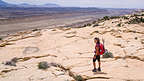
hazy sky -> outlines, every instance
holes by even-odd
[[[113,8],[144,8],[144,0],[2,0],[5,1],[12,3],[23,3],[36,4],[40,4],[53,3],[60,4],[58,5],[69,7],[98,7]]]

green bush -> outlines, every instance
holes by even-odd
[[[103,56],[101,57],[106,58],[113,58],[114,57],[112,53],[107,51],[103,54]]]
[[[144,16],[144,14],[140,15],[143,16]]]
[[[102,20],[103,19],[98,19],[98,22],[101,22]]]
[[[80,75],[76,75],[75,78],[76,81],[84,81],[84,80]]]
[[[1,36],[0,39],[1,40],[2,40]]]
[[[134,14],[133,16],[137,17],[138,16],[144,16],[144,14]]]
[[[135,24],[144,23],[144,18],[142,17],[140,18],[136,17],[132,19],[127,23],[130,24]]]
[[[140,16],[138,14],[134,14],[134,16]]]
[[[105,20],[109,20],[110,19],[109,16],[104,16],[103,19]]]
[[[14,66],[16,66],[16,63],[12,61],[6,61],[5,65]]]
[[[144,18],[142,16],[140,19],[143,24],[144,22]]]
[[[86,23],[88,24],[84,24],[83,27],[91,26],[93,24],[90,23]]]
[[[18,63],[19,58],[15,57],[13,58],[9,61],[6,61],[5,65],[14,66],[16,66],[17,61]]]
[[[93,24],[88,23],[87,26],[91,26]]]
[[[126,16],[122,16],[123,19],[130,19]]]
[[[94,24],[98,21],[93,21],[92,24]]]
[[[139,39],[137,38],[139,37],[135,37],[135,40]]]
[[[10,60],[16,63],[17,61],[18,63],[19,58],[15,57]]]
[[[44,69],[44,70],[50,67],[47,62],[43,61],[44,62],[40,62],[38,65],[39,70],[40,69]]]
[[[84,24],[83,27],[86,27],[88,25]]]
[[[110,19],[115,19],[120,18],[120,16],[111,16]]]
[[[32,31],[34,32],[39,30],[41,29],[33,29]]]
[[[119,27],[121,27],[121,23],[120,23],[116,25]]]

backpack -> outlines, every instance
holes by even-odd
[[[98,45],[99,47],[99,54],[102,55],[105,53],[105,49],[103,44]],[[96,53],[96,50],[93,52]]]
[[[105,53],[105,49],[103,44],[100,44],[100,48],[99,46],[100,51],[100,55],[103,55]]]

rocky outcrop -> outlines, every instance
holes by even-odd
[[[144,69],[144,54],[143,56],[144,46],[143,39],[144,35],[143,26],[138,24],[133,24],[133,25],[124,23],[129,19],[119,18],[112,19],[104,20],[98,24],[100,25],[93,27],[93,25],[82,28],[61,28],[47,29],[30,31],[20,32],[13,35],[9,35],[6,39],[5,37],[0,44],[0,61],[5,63],[0,63],[0,81],[11,81],[9,80],[16,81],[57,81],[96,81],[94,80],[100,81],[102,80],[107,81],[127,81],[131,80],[142,81],[144,80],[143,74],[144,72],[143,67]],[[102,66],[102,72],[93,73],[92,70],[93,69],[92,60],[94,54],[93,52],[95,45],[93,39],[94,37],[98,37],[105,40],[105,48],[108,50],[109,54],[113,55],[113,58],[101,58]],[[13,58],[17,56],[17,61],[15,62],[16,66],[8,66],[13,63],[4,64],[8,61]],[[44,70],[39,69],[37,65],[41,62],[45,62],[44,64],[50,66]],[[118,23],[123,23],[119,28],[117,25]],[[19,78],[15,77],[19,75]],[[10,45],[5,43],[10,43]]]

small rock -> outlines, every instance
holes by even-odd
[[[57,71],[55,72],[56,76],[64,75],[65,73],[61,71]]]
[[[4,64],[7,65],[12,66],[16,66],[16,63],[12,61],[8,61]]]

